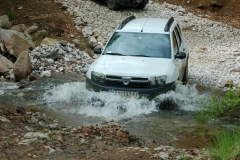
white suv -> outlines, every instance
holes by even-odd
[[[181,81],[185,84],[187,83],[188,71],[188,61],[189,51],[178,23],[174,18],[167,19],[157,18],[135,18],[135,16],[131,16],[123,21],[115,30],[106,45],[103,51],[99,48],[95,48],[94,53],[102,55],[92,63],[87,73],[86,87],[90,90],[99,91],[108,91],[126,96],[155,96],[161,93],[164,93],[170,90],[175,90],[175,81]]]

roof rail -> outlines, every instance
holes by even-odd
[[[117,29],[121,29],[130,21],[136,18],[135,16],[131,16],[127,18],[120,23]]]
[[[166,24],[164,30],[166,32],[168,32],[174,20],[174,19],[175,18],[171,17]]]

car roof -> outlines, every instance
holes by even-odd
[[[117,31],[120,32],[137,32],[154,33],[162,33],[169,34],[169,32],[164,31],[164,29],[166,25],[169,20],[170,19],[164,18],[135,18],[126,23],[120,30],[118,27]]]

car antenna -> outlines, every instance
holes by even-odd
[[[148,20],[149,19],[147,19],[144,25],[141,30],[141,32],[143,32],[143,28],[144,28]]]

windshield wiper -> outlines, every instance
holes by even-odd
[[[119,53],[104,53],[110,55],[115,55],[126,56],[126,55]]]
[[[143,57],[151,57],[153,56],[141,55],[128,55],[130,56]]]

